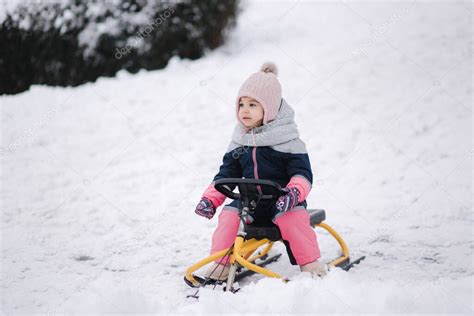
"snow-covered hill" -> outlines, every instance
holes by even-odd
[[[1,284],[2,312],[7,315],[21,313],[184,313],[188,314],[225,313],[458,313],[473,314],[472,147],[472,4],[468,2],[389,2],[384,4],[349,2],[245,2],[236,29],[232,32],[226,45],[195,62],[174,59],[165,70],[127,74],[74,88],[35,86],[20,95],[0,97],[2,135],[1,154],[2,270]],[[235,124],[233,104],[239,85],[267,59],[279,65],[284,97],[296,109],[296,119],[311,158],[316,180],[308,201],[311,207],[327,209],[327,221],[345,238],[354,256],[366,255],[368,259],[348,273],[334,269],[324,280],[313,280],[289,264],[286,255],[271,268],[293,279],[287,284],[255,276],[239,284],[245,287],[236,295],[201,289],[199,302],[185,297],[193,292],[182,281],[184,269],[208,254],[211,235],[217,222],[197,217],[193,212],[200,195],[216,173]],[[325,234],[318,230],[324,260],[337,256],[337,244]],[[283,244],[273,251],[284,252]]]

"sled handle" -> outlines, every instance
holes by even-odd
[[[248,192],[250,188],[255,187],[265,187],[266,194],[261,195],[259,199],[276,199],[282,195],[286,194],[279,184],[273,181],[267,180],[256,179],[234,178],[224,178],[215,181],[214,185],[215,189],[223,194],[227,197],[232,199],[237,200],[241,198],[241,192]],[[233,187],[234,189],[237,185],[239,189],[239,193],[233,192]]]

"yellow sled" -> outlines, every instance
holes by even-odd
[[[215,284],[215,280],[199,277],[193,273],[208,264],[228,257],[231,265],[225,288],[226,291],[235,291],[233,284],[244,277],[256,273],[275,278],[280,278],[284,281],[288,281],[277,273],[265,268],[266,265],[279,259],[281,253],[271,257],[267,257],[275,241],[283,241],[278,226],[271,224],[265,226],[246,224],[247,217],[255,211],[260,200],[275,199],[285,193],[278,184],[272,181],[266,180],[230,178],[215,181],[215,189],[232,199],[240,200],[239,216],[241,220],[239,231],[232,246],[205,258],[199,261],[187,269],[184,279],[187,284],[192,287],[199,287],[209,284]],[[308,209],[311,226],[323,228],[336,239],[340,247],[342,255],[327,263],[329,268],[338,267],[347,271],[366,257],[363,257],[351,262],[347,246],[343,239],[334,229],[324,222],[326,212],[322,209]],[[236,185],[239,190],[239,194],[232,191]],[[255,253],[258,248],[263,248],[259,252]]]

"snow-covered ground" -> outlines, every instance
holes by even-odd
[[[231,33],[226,45],[195,61],[173,59],[166,69],[132,75],[121,71],[116,78],[106,78],[74,88],[36,86],[16,96],[1,96],[1,234],[2,264],[1,281],[2,315],[33,313],[162,313],[204,314],[209,313],[454,313],[473,314],[473,293],[472,132],[472,4],[468,2],[308,2],[245,2],[236,29]],[[277,62],[286,100],[294,106],[302,138],[306,142],[315,174],[314,188],[309,198],[309,207],[326,209],[328,222],[344,237],[354,256],[367,255],[367,259],[348,273],[334,269],[324,280],[313,280],[290,264],[286,256],[270,267],[294,280],[288,284],[255,276],[239,284],[244,287],[237,295],[205,289],[200,291],[200,301],[185,298],[194,292],[183,283],[183,270],[208,253],[211,235],[216,223],[196,216],[193,210],[202,192],[216,173],[235,123],[233,103],[239,85],[267,59]],[[325,261],[337,255],[337,244],[321,231],[317,230]],[[285,252],[282,244],[273,251]]]

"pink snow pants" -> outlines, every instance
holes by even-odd
[[[283,239],[287,241],[297,264],[301,266],[314,261],[320,258],[320,251],[316,235],[310,224],[309,215],[305,209],[300,209],[287,212],[278,216],[274,222],[279,228]],[[219,216],[218,221],[218,225],[213,235],[212,239],[211,254],[213,254],[224,249],[229,248],[233,244],[239,228],[239,217],[236,209],[224,207]],[[222,262],[228,262],[228,258],[224,258]],[[218,263],[221,259],[216,260]]]

